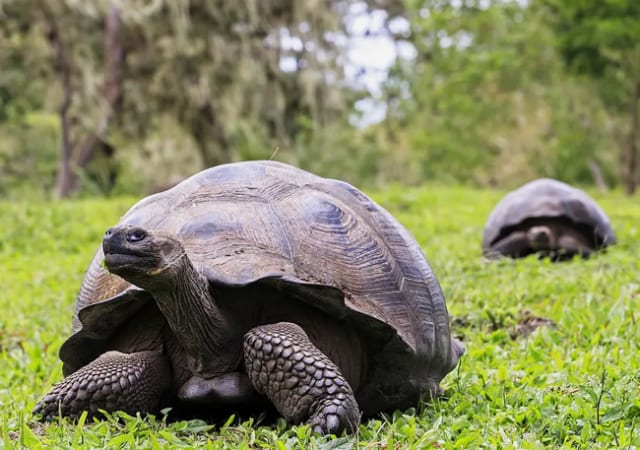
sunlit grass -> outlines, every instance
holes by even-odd
[[[2,203],[0,219],[0,445],[34,448],[296,448],[464,448],[607,448],[640,445],[640,322],[639,243],[640,203],[617,193],[595,196],[609,214],[620,243],[605,253],[584,261],[556,264],[531,258],[488,262],[480,258],[480,239],[485,218],[502,193],[458,188],[425,187],[418,189],[393,188],[372,195],[403,222],[420,242],[445,292],[455,334],[465,341],[467,352],[458,368],[444,379],[445,397],[411,410],[363,422],[357,435],[333,440],[312,435],[307,426],[289,426],[282,421],[266,426],[258,419],[246,422],[231,419],[221,427],[198,421],[167,422],[164,415],[142,418],[116,414],[105,420],[80,424],[64,421],[43,425],[32,420],[30,412],[38,398],[62,377],[57,351],[69,332],[75,297],[86,268],[105,230],[133,203],[134,199],[92,200],[57,203]],[[529,314],[551,319],[557,326],[540,328],[528,337],[514,337],[516,324]]]

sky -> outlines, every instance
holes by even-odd
[[[397,43],[389,37],[389,32],[385,27],[387,13],[382,10],[369,11],[365,2],[354,2],[349,7],[345,19],[350,37],[336,36],[336,41],[346,49],[345,75],[348,83],[353,86],[360,89],[365,88],[372,97],[358,101],[355,108],[363,114],[355,121],[355,125],[362,127],[384,120],[386,110],[385,102],[379,101],[382,85],[387,77],[389,69],[398,57],[408,59],[415,57],[415,50],[410,43]],[[301,52],[303,44],[299,38],[290,36],[284,29],[281,38],[285,44],[285,48]],[[408,21],[399,18],[391,20],[387,25],[393,33],[408,31],[409,27]],[[296,70],[296,60],[292,57],[283,57],[280,63],[281,69],[287,71]]]
[[[378,10],[368,13],[366,4],[358,2],[351,6],[347,22],[351,37],[348,42],[347,61],[345,68],[347,80],[353,82],[355,86],[364,87],[370,92],[371,98],[361,100],[356,103],[356,109],[362,113],[362,117],[358,119],[356,125],[362,127],[379,122],[384,119],[386,112],[386,104],[380,100],[381,86],[387,77],[389,69],[398,58],[407,59],[413,59],[416,54],[415,48],[407,42],[394,42],[385,26],[388,15],[384,10]],[[397,18],[391,20],[388,24],[389,30],[394,33],[408,32],[409,24],[405,19]]]
[[[365,2],[358,1],[350,4],[344,18],[350,36],[336,36],[336,41],[346,49],[345,75],[348,83],[357,88],[364,88],[370,93],[370,97],[356,102],[356,108],[363,115],[354,121],[355,126],[363,127],[379,122],[384,119],[386,112],[386,105],[381,98],[381,88],[388,75],[388,71],[397,59],[410,60],[416,57],[416,50],[410,42],[395,42],[389,35],[389,31],[399,35],[409,31],[410,24],[405,18],[395,18],[387,22],[388,14],[383,10],[370,10]],[[473,37],[464,33],[458,33],[454,36],[439,36],[441,47],[453,46],[464,48],[471,44]],[[476,7],[486,10],[496,3],[516,3],[525,8],[530,0],[478,0]],[[294,50],[302,50],[302,42],[297,38],[284,36],[284,41],[289,43],[290,48]],[[282,70],[296,70],[296,63],[293,58],[282,58],[281,65]],[[450,0],[449,5],[454,8],[461,8],[465,0]],[[424,17],[428,17],[430,11],[425,8],[417,12]]]

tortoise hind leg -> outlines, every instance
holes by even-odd
[[[285,322],[260,326],[252,329],[244,336],[244,356],[248,375],[256,389],[266,395],[276,408],[288,421],[295,422],[308,421],[314,431],[323,434],[337,434],[343,431],[354,433],[359,424],[360,412],[351,387],[337,366],[309,340],[305,332],[296,324]]]
[[[182,401],[223,407],[233,405],[252,405],[259,404],[262,399],[254,389],[252,383],[245,374],[238,372],[232,372],[212,378],[204,378],[194,375],[181,386],[178,392],[178,398]]]
[[[171,368],[162,353],[147,351],[128,354],[111,351],[103,354],[92,362],[73,373],[57,384],[52,389],[35,407],[33,413],[41,416],[41,420],[49,420],[59,415],[77,418],[84,411],[88,411],[90,417],[96,415],[100,409],[110,412],[121,410],[131,414],[138,412],[151,412],[158,409],[163,396],[169,387],[172,379]]]
[[[559,247],[558,256],[559,260],[571,259],[573,256],[578,255],[584,258],[589,258],[594,249],[590,242],[578,232],[566,232],[560,236],[558,246]]]

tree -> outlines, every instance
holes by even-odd
[[[63,94],[59,111],[61,136],[61,151],[56,186],[56,196],[65,198],[78,189],[79,177],[79,170],[85,169],[99,151],[110,158],[115,150],[103,139],[113,118],[117,114],[122,99],[123,89],[122,75],[124,60],[123,33],[120,7],[110,1],[104,21],[104,62],[102,94],[99,99],[100,105],[96,124],[90,130],[77,144],[72,143],[69,113],[74,93],[72,80],[73,64],[67,42],[65,42],[58,19],[65,16],[65,12],[55,11],[45,2],[42,7],[47,38],[53,50],[56,71],[59,76]]]
[[[606,123],[611,119],[604,114],[599,99],[593,98],[588,89],[566,75],[561,58],[553,44],[554,35],[539,5],[519,2],[485,1],[445,2],[437,0],[416,0],[410,4],[408,38],[416,50],[416,58],[396,64],[386,85],[388,117],[384,125],[395,138],[396,151],[406,153],[411,164],[405,179],[411,174],[415,181],[432,180],[463,182],[489,186],[513,186],[539,176],[559,178],[572,183],[592,183],[595,176],[610,179],[612,162],[597,150],[612,140]]]
[[[415,159],[422,168],[419,176],[429,179],[465,179],[476,183],[494,185],[508,181],[511,172],[522,178],[533,176],[533,165],[518,161],[537,151],[536,141],[515,140],[511,130],[518,130],[517,134],[524,136],[537,126],[531,118],[539,100],[533,97],[540,91],[534,87],[548,82],[555,62],[546,50],[547,41],[543,30],[539,30],[535,13],[516,4],[493,4],[487,8],[470,1],[457,5],[439,1],[418,1],[414,8],[421,13],[412,15],[410,39],[417,52],[416,58],[396,68],[390,81],[392,99],[395,105],[390,111],[390,122],[399,122],[415,152]],[[502,171],[494,169],[499,160]]]
[[[614,112],[626,116],[629,123],[627,135],[623,141],[622,152],[623,174],[625,189],[628,194],[634,194],[637,185],[638,149],[640,134],[640,2],[633,0],[584,0],[577,2],[571,2],[559,0],[539,0],[550,10],[549,19],[554,27],[559,47],[569,68],[576,73],[592,78],[599,87],[600,96]]]
[[[88,0],[81,2],[37,1],[3,2],[5,18],[0,27],[15,25],[15,37],[38,31],[49,48],[48,63],[55,70],[29,75],[44,79],[51,86],[45,96],[58,96],[61,136],[61,153],[57,186],[58,195],[64,197],[77,190],[94,157],[100,153],[108,159],[119,156],[120,143],[141,142],[162,127],[167,116],[191,137],[198,150],[202,167],[247,157],[269,157],[274,148],[291,149],[303,134],[308,137],[336,124],[347,128],[351,100],[350,89],[344,81],[344,40],[348,31],[342,16],[354,2],[346,0],[323,2],[299,2],[290,0],[229,2],[221,0],[161,0],[141,6],[127,2]],[[377,8],[401,9],[397,0],[359,2]],[[28,74],[32,68],[25,65],[21,68]]]
[[[65,2],[53,1],[38,2],[26,0],[21,2],[9,2],[2,5],[2,17],[0,29],[11,46],[15,45],[22,58],[9,59],[5,54],[0,55],[4,64],[32,81],[33,85],[17,86],[7,89],[3,111],[11,110],[13,105],[21,103],[20,98],[39,97],[39,101],[31,103],[31,109],[19,118],[13,118],[16,123],[23,123],[30,114],[41,113],[55,109],[59,118],[59,148],[58,167],[54,191],[56,196],[65,197],[78,189],[81,174],[97,154],[108,156],[115,151],[105,138],[110,124],[119,107],[122,95],[122,67],[124,58],[122,41],[122,22],[119,9],[114,1],[107,4],[107,14],[96,17],[89,17],[69,7]]]

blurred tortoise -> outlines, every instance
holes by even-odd
[[[532,181],[509,193],[499,202],[490,215],[485,226],[482,245],[484,254],[490,257],[503,256],[522,257],[535,253],[557,260],[567,259],[577,255],[588,257],[592,252],[615,243],[616,239],[608,218],[596,203],[582,191],[557,180],[543,178]]]
[[[114,228],[109,229],[86,274],[77,302],[72,335],[59,350],[65,377],[36,406],[34,412],[46,420],[58,415],[76,417],[85,410],[94,416],[99,411],[153,412],[168,404],[198,404],[220,410],[266,397],[289,422],[309,422],[314,430],[323,433],[354,432],[361,416],[415,405],[421,397],[438,394],[440,380],[454,368],[465,347],[451,337],[447,310],[440,286],[417,242],[391,215],[354,187],[277,162],[245,162],[218,166],[196,174],[171,189],[145,198],[131,208]]]

